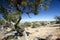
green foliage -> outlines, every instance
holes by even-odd
[[[3,40],[10,40],[14,38],[15,37],[11,35],[9,36],[4,38]]]
[[[5,12],[5,9],[1,4],[0,8],[0,12],[3,13]]]
[[[25,13],[29,15],[32,12],[34,15],[37,15],[38,14],[38,8],[45,8],[47,10],[48,9],[48,6],[50,2],[50,0],[47,0],[45,1],[45,0],[34,0],[34,1],[31,1],[31,0],[8,0],[8,1],[4,1],[4,3],[6,2],[8,5],[7,5],[8,6],[8,5],[11,5],[10,8],[6,8],[5,5],[0,5],[0,14],[2,14],[4,19],[10,22],[12,21],[16,23],[19,18],[22,17],[22,14]],[[14,11],[11,13],[11,10],[14,9]],[[44,3],[46,3],[44,4]],[[29,7],[27,8],[27,7]],[[9,3],[9,4],[8,3]],[[42,4],[42,5],[41,5]],[[40,5],[40,6],[39,5]],[[42,7],[41,6],[42,6]],[[15,8],[15,9],[14,9]],[[26,10],[27,9],[27,10]],[[25,11],[24,11],[25,10]],[[14,13],[15,12],[15,13]]]
[[[27,0],[26,0],[22,2],[21,1],[22,6],[26,7],[28,2]]]
[[[40,26],[44,26],[47,25],[43,22],[39,23],[42,25]]]
[[[50,24],[52,25],[56,23],[55,21],[51,21]]]
[[[41,26],[39,24],[35,23],[33,23],[32,28],[35,28]]]
[[[24,25],[26,27],[30,27],[31,25],[31,23],[27,22],[25,22]]]
[[[50,7],[46,6],[45,10],[49,10],[47,9]]]
[[[4,20],[0,19],[0,25],[3,25],[5,23]]]
[[[24,24],[18,24],[18,27],[24,29],[25,28]]]
[[[34,15],[37,15],[38,13],[38,11],[34,12]]]
[[[60,16],[56,16],[55,19],[57,24],[60,24]]]
[[[30,27],[31,25],[31,23],[27,22],[19,24],[18,23],[18,27],[24,29],[26,27]]]
[[[22,14],[18,11],[16,11],[12,13],[5,13],[7,14],[3,15],[4,19],[8,21],[8,22],[12,22],[11,21],[15,23],[16,23],[19,18],[21,15]]]
[[[34,24],[33,23],[32,28],[36,28],[36,25]]]
[[[41,0],[41,2],[44,2],[44,0]]]
[[[13,15],[9,14],[5,14],[4,17],[6,20],[10,22],[11,20],[11,16]]]

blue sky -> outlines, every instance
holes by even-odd
[[[47,11],[43,10],[39,11],[39,14],[37,15],[36,16],[31,13],[30,15],[31,17],[30,19],[25,13],[22,15],[22,19],[21,22],[30,21],[54,21],[55,20],[54,17],[56,16],[60,16],[60,0],[52,0],[51,4],[48,10]]]
[[[33,21],[54,21],[54,17],[56,16],[60,16],[60,0],[52,0],[51,4],[50,5],[48,10],[47,11],[43,10],[40,10],[38,15],[35,16],[35,15],[31,13],[30,16],[31,18],[28,17],[27,14],[24,13],[22,16],[22,18],[21,22],[23,22],[30,21],[28,22]],[[8,4],[4,4],[3,2],[3,5],[7,5]],[[2,2],[0,2],[1,5]],[[1,14],[0,16],[1,18]]]

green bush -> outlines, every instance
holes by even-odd
[[[39,24],[33,23],[32,28],[35,28],[41,26]]]
[[[24,25],[26,27],[30,27],[31,25],[31,23],[27,22],[25,22]]]
[[[52,25],[56,23],[55,21],[51,21],[50,24]]]
[[[18,27],[24,29],[25,28],[24,24],[18,24]]]
[[[10,35],[10,36],[4,38],[3,40],[9,40],[14,39],[14,36]]]
[[[40,26],[44,26],[47,25],[43,22],[39,23],[42,25]]]
[[[4,25],[5,23],[5,21],[1,19],[0,20],[0,25]]]
[[[24,22],[26,23],[18,24],[18,28],[19,27],[23,29],[26,27],[30,27],[31,25],[32,24],[28,22]]]

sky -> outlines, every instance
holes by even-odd
[[[22,18],[21,22],[24,22],[29,21],[27,22],[36,21],[54,21],[55,20],[54,17],[56,16],[60,16],[60,0],[52,0],[51,4],[50,5],[48,10],[47,11],[43,10],[40,10],[38,15],[36,15],[36,16],[31,13],[30,16],[31,18],[28,17],[27,14],[24,13],[22,16]]]
[[[52,0],[51,4],[50,5],[48,10],[47,11],[43,10],[40,10],[38,15],[35,15],[31,13],[30,16],[31,18],[28,17],[27,14],[24,13],[22,16],[22,18],[21,22],[24,22],[29,21],[27,22],[36,21],[54,21],[55,20],[54,17],[56,16],[60,16],[60,0]],[[0,4],[2,3],[1,1]],[[6,5],[8,4],[3,4]],[[0,16],[1,18],[1,14]]]

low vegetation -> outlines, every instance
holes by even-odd
[[[60,16],[56,16],[55,18],[56,22],[56,24],[60,24]]]
[[[31,25],[31,23],[29,22],[25,22],[24,25],[26,27],[30,27]]]
[[[42,25],[40,26],[44,26],[47,25],[43,22],[39,23]]]
[[[41,26],[39,24],[33,23],[32,28],[35,28]]]
[[[14,38],[15,37],[11,35],[7,37],[6,37],[3,39],[1,40],[10,40]]]

